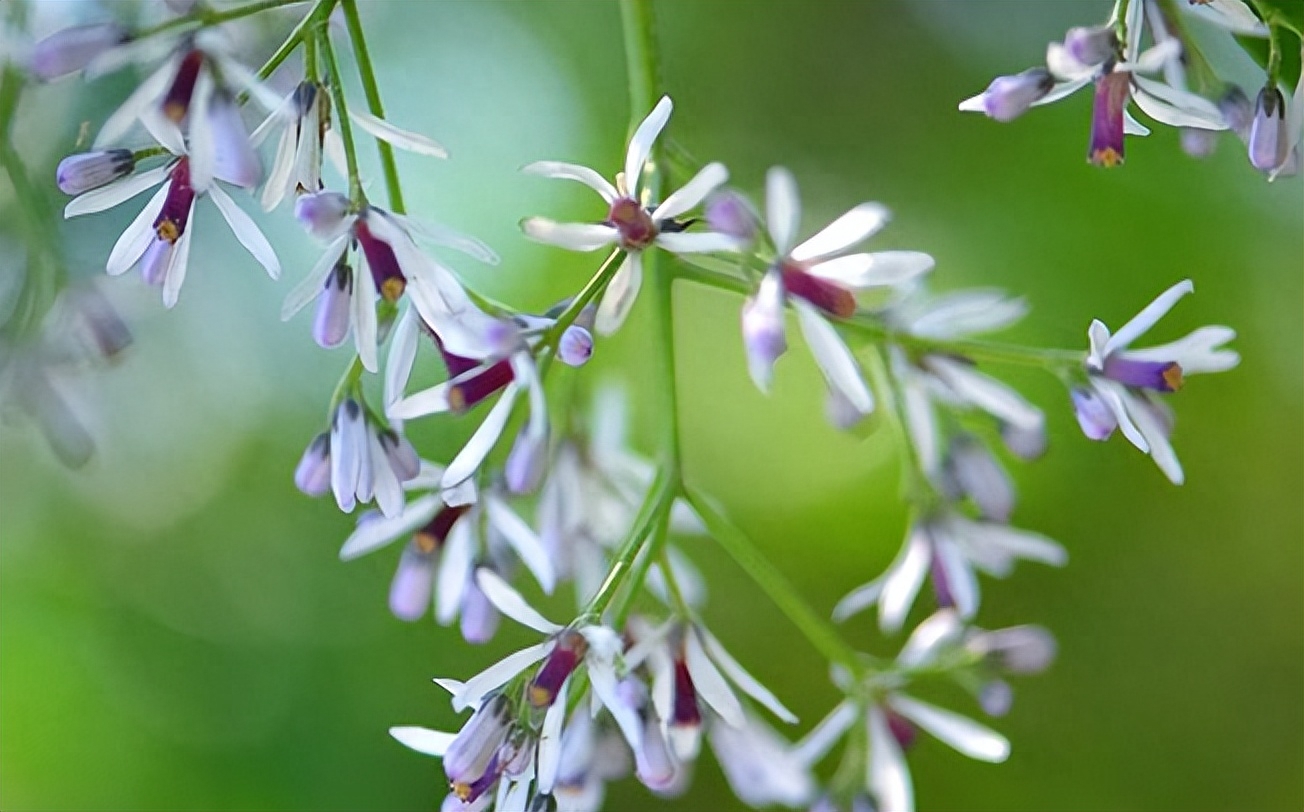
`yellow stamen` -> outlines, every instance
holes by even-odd
[[[395,302],[402,296],[405,289],[405,281],[397,277],[391,277],[383,282],[381,286],[381,295],[386,301]]]
[[[1171,391],[1178,391],[1182,386],[1184,382],[1182,369],[1178,363],[1174,362],[1166,367],[1162,372],[1162,376],[1165,383]]]
[[[552,692],[538,685],[531,685],[528,692],[530,704],[536,708],[543,708],[551,705],[553,700],[553,696]]]
[[[179,227],[171,220],[163,220],[157,227],[156,231],[159,238],[165,240],[170,243],[175,243],[180,235]]]
[[[1094,151],[1092,155],[1092,162],[1097,165],[1107,168],[1123,165],[1124,159],[1122,154],[1111,147],[1108,147],[1103,149]]]
[[[438,549],[439,541],[433,534],[422,532],[417,532],[414,536],[414,542],[418,550],[426,555],[434,552]]]

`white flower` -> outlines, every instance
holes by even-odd
[[[638,127],[629,143],[623,173],[617,174],[614,186],[595,170],[578,165],[549,161],[530,164],[522,170],[530,174],[579,181],[599,193],[610,208],[602,223],[559,223],[539,216],[522,220],[522,229],[530,239],[578,251],[590,251],[617,244],[627,255],[608,285],[597,314],[596,329],[605,336],[617,331],[628,315],[642,284],[642,251],[654,245],[673,253],[700,253],[735,250],[741,243],[735,236],[710,232],[688,232],[675,219],[698,206],[710,193],[728,180],[728,172],[721,163],[708,164],[693,179],[653,208],[648,200],[649,190],[639,185],[654,144],[669,118],[673,106],[669,97],[663,97],[646,119]]]
[[[1207,21],[1234,34],[1246,36],[1265,37],[1269,35],[1268,25],[1259,18],[1243,0],[1190,0],[1178,4],[1194,17]]]
[[[753,714],[747,713],[740,727],[723,724],[710,726],[708,737],[722,771],[736,796],[745,803],[756,808],[778,805],[795,808],[808,804],[815,795],[816,784],[809,765],[796,755],[791,744]]]
[[[1193,291],[1193,284],[1187,279],[1169,288],[1114,334],[1099,320],[1094,320],[1088,330],[1089,350],[1085,363],[1090,388],[1073,390],[1074,409],[1085,434],[1091,439],[1106,440],[1117,427],[1131,443],[1151,457],[1170,480],[1179,485],[1185,476],[1169,441],[1171,417],[1163,406],[1153,399],[1151,393],[1170,393],[1180,388],[1186,375],[1220,372],[1232,369],[1240,362],[1239,354],[1223,346],[1235,338],[1235,331],[1225,326],[1204,326],[1175,341],[1143,349],[1131,349],[1131,344],[1161,319],[1182,297]]]
[[[148,283],[161,286],[164,305],[170,308],[176,304],[187,271],[193,230],[190,226],[198,198],[206,196],[212,200],[238,240],[275,280],[279,277],[281,267],[272,247],[253,221],[215,181],[220,180],[237,183],[239,179],[226,176],[224,167],[219,165],[214,176],[201,182],[194,172],[196,164],[177,134],[156,127],[151,131],[176,158],[165,165],[129,176],[83,194],[71,201],[64,209],[65,218],[103,211],[119,204],[161,183],[161,187],[116,242],[106,263],[109,275],[121,275],[139,262],[143,278]]]
[[[376,317],[376,297],[395,303],[407,292],[420,316],[452,351],[465,355],[487,354],[499,344],[499,322],[477,308],[451,270],[419,249],[413,237],[417,234],[487,262],[497,262],[497,256],[480,242],[440,226],[431,226],[370,206],[353,213],[347,198],[333,191],[301,196],[295,207],[300,219],[314,224],[315,233],[330,239],[325,252],[303,280],[288,294],[282,308],[282,318],[287,320],[313,300],[319,302],[313,337],[324,347],[336,346],[344,341],[351,329],[359,357],[367,370],[378,371],[378,327]],[[356,268],[348,263],[349,250],[355,251]]]
[[[980,600],[977,570],[995,577],[1006,577],[1020,558],[1063,567],[1068,555],[1059,544],[1041,535],[997,523],[973,520],[952,512],[945,512],[915,523],[897,557],[880,577],[848,593],[834,609],[834,619],[842,620],[877,603],[880,629],[890,633],[900,629],[926,577],[930,576],[940,606],[955,607],[963,619],[973,618]]]
[[[397,516],[403,508],[403,483],[416,477],[420,471],[420,461],[415,451],[404,437],[392,429],[379,426],[373,421],[367,409],[351,396],[338,403],[333,414],[329,432],[318,435],[307,448],[296,470],[295,479],[299,489],[311,496],[324,495],[328,490],[332,491],[341,510],[351,513],[358,502],[366,503],[374,498],[382,513],[389,517]]]

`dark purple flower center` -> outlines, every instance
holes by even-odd
[[[575,669],[589,648],[587,642],[581,634],[571,629],[562,633],[542,666],[529,685],[528,695],[531,705],[537,709],[551,706],[563,684]]]
[[[468,505],[461,506],[447,506],[443,508],[424,526],[415,533],[413,539],[416,548],[423,554],[432,554],[443,546],[451,529],[458,519],[470,509]]]
[[[505,358],[483,368],[480,372],[449,387],[448,399],[451,410],[456,413],[464,412],[507,386],[514,378],[514,372],[509,359]],[[459,356],[451,356],[457,360]]]
[[[674,666],[675,675],[673,715],[670,721],[673,725],[694,727],[700,725],[701,719],[696,690],[684,659],[680,657],[675,659]]]
[[[799,297],[826,312],[841,318],[848,318],[854,315],[856,308],[856,300],[852,292],[834,283],[812,275],[799,265],[790,261],[785,261],[780,266],[785,290],[790,295]]]
[[[204,53],[198,49],[191,49],[181,60],[172,83],[163,99],[162,108],[164,114],[175,123],[180,124],[187,114],[193,95],[198,76],[204,60]]]
[[[899,714],[891,710],[885,710],[887,723],[890,731],[902,750],[907,750],[912,746],[917,736],[917,730],[911,722]]]
[[[1108,72],[1096,81],[1093,111],[1089,160],[1093,164],[1109,168],[1120,165],[1124,162],[1124,113],[1130,94],[1130,80],[1128,72]]]
[[[364,254],[377,289],[386,301],[395,302],[402,296],[406,286],[406,281],[393,249],[387,242],[376,237],[371,231],[364,216],[358,218],[354,226],[354,238]]]
[[[656,223],[652,219],[648,211],[632,198],[620,198],[613,202],[606,222],[618,230],[622,247],[628,251],[636,251],[644,249],[651,245],[659,233]]]
[[[159,214],[153,224],[158,238],[169,243],[175,243],[184,232],[195,196],[195,192],[191,184],[188,158],[182,157],[177,163],[170,174],[170,186]]]

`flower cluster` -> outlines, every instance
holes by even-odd
[[[997,77],[984,92],[959,103],[960,110],[978,112],[1006,123],[1035,106],[1056,102],[1091,84],[1095,89],[1087,160],[1099,166],[1111,167],[1124,163],[1124,135],[1149,135],[1149,129],[1132,117],[1129,102],[1157,122],[1180,129],[1183,150],[1198,158],[1213,152],[1218,130],[1232,130],[1245,143],[1251,165],[1271,179],[1299,172],[1299,146],[1304,128],[1304,77],[1298,78],[1292,94],[1281,68],[1281,52],[1292,40],[1304,52],[1298,25],[1272,10],[1239,0],[1116,0],[1111,16],[1104,25],[1069,29],[1063,41],[1048,44],[1045,67],[1034,67],[1019,74]],[[1208,24],[1224,35],[1268,39],[1266,81],[1253,104],[1238,86],[1222,81],[1201,50],[1196,33],[1200,24]]]
[[[528,217],[519,224],[527,239],[606,258],[581,289],[541,314],[494,302],[470,289],[442,251],[497,264],[498,254],[475,238],[406,213],[391,147],[444,159],[439,143],[385,121],[355,1],[319,0],[261,70],[236,61],[216,25],[257,11],[260,4],[180,17],[143,32],[106,24],[61,31],[33,47],[29,68],[43,79],[151,60],[160,64],[103,125],[92,151],[67,157],[56,171],[68,217],[101,212],[159,187],[110,251],[104,267],[113,276],[134,268],[174,307],[188,270],[196,206],[209,198],[251,256],[276,280],[282,269],[271,245],[235,197],[249,192],[268,212],[286,203],[323,253],[283,301],[285,320],[313,304],[312,338],[324,349],[351,343],[353,355],[293,475],[299,490],[361,515],[338,555],[346,561],[401,542],[387,606],[400,620],[457,624],[466,643],[487,644],[505,615],[543,637],[467,680],[438,679],[468,720],[457,734],[417,727],[392,728],[398,742],[441,759],[450,789],[443,810],[598,809],[607,783],[629,774],[661,797],[686,792],[705,738],[736,796],[751,806],[910,810],[914,795],[904,753],[920,728],[975,759],[1002,762],[1011,746],[987,727],[915,697],[938,682],[959,684],[991,717],[1007,713],[1013,699],[1007,676],[1040,672],[1054,659],[1054,638],[1038,627],[980,630],[980,575],[1007,577],[1019,559],[1062,567],[1068,555],[1057,542],[1011,525],[1017,494],[1000,458],[1036,459],[1048,445],[1044,413],[992,371],[1007,360],[1043,369],[1066,383],[1066,402],[1089,439],[1105,440],[1117,429],[1177,484],[1184,478],[1170,442],[1175,418],[1164,400],[1191,374],[1229,370],[1238,363],[1230,327],[1204,327],[1173,343],[1131,348],[1193,285],[1179,282],[1114,334],[1094,320],[1085,350],[1056,350],[980,340],[1011,325],[1028,311],[1023,300],[989,288],[938,293],[928,286],[935,259],[912,250],[860,251],[892,218],[883,204],[863,202],[805,238],[796,179],[782,166],[766,173],[763,208],[729,188],[725,165],[671,159],[661,140],[674,109],[670,97],[648,98],[616,173],[547,160],[525,166],[526,175],[579,181],[603,198],[587,223]],[[910,518],[903,548],[887,569],[838,603],[837,621],[874,606],[886,635],[905,630],[927,580],[936,606],[889,662],[866,656],[807,609],[710,497],[688,485],[679,446],[670,288],[679,279],[740,293],[741,351],[756,387],[769,393],[788,343],[789,310],[826,384],[826,418],[840,430],[878,414],[899,436]],[[1129,102],[1160,122],[1212,131],[1236,126],[1218,106],[1185,88],[1190,47],[1161,2],[1130,0],[1104,28],[1074,30],[1048,52],[1047,66],[1002,79],[963,106],[1002,120],[1095,83],[1091,160],[1104,166],[1122,162],[1124,133],[1145,131],[1127,112]],[[708,536],[722,544],[828,657],[841,699],[827,718],[796,743],[775,730],[763,715],[794,725],[798,718],[709,631],[703,618],[708,586],[686,553]],[[598,340],[619,331],[647,286],[659,309],[666,433],[653,461],[627,448],[622,397],[605,388],[589,403],[549,382],[587,366]],[[1285,119],[1284,102],[1262,96],[1248,138],[1261,170],[1282,174],[1299,132],[1261,121]],[[46,384],[58,343],[45,341],[7,369],[41,420],[66,423]],[[404,433],[407,422],[473,416],[479,423],[447,464],[423,458]],[[349,109],[329,20],[340,7],[371,112]],[[387,205],[372,201],[358,167],[354,127],[378,141]],[[525,570],[544,601],[569,586],[577,609],[563,624],[547,619],[513,583]],[[102,357],[124,344],[120,325],[92,305],[80,320]],[[304,73],[284,99],[268,91],[261,79],[300,49]],[[818,763],[844,738],[843,765],[831,781],[819,780]],[[423,355],[443,368],[439,381],[421,383]],[[244,120],[253,107],[265,118],[251,131]],[[274,141],[270,172],[258,150]],[[1239,3],[1209,4],[1234,15]]]

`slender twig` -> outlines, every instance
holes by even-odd
[[[191,14],[166,21],[140,31],[132,37],[135,41],[182,28],[202,28],[209,27],[274,9],[308,2],[305,0],[260,0],[250,4],[220,11],[214,10],[206,4],[201,4],[198,10]]]
[[[370,113],[380,119],[385,117],[375,73],[365,39],[355,0],[340,0],[355,55],[361,83]],[[405,213],[405,206],[392,147],[384,141],[376,139],[380,161],[386,182],[390,210],[396,213]]]
[[[323,26],[317,33],[322,53],[325,59],[328,72],[335,117],[334,124],[338,125],[345,153],[350,192],[350,199],[354,207],[363,208],[367,202],[358,167],[356,150],[337,58],[327,29]]]

